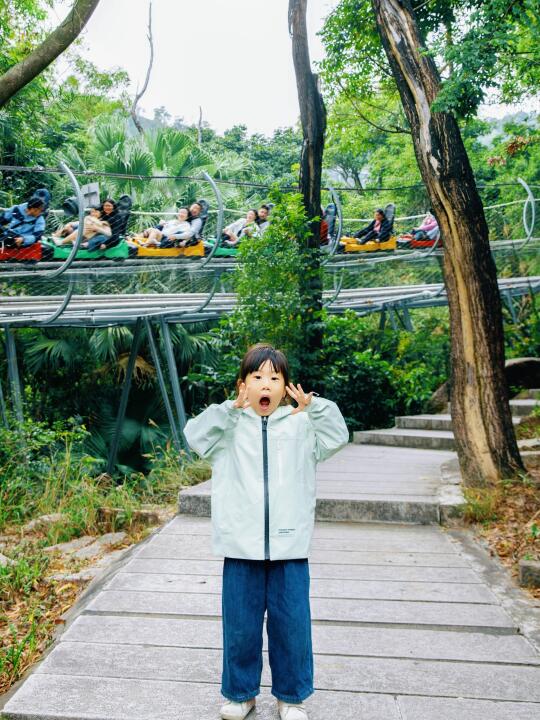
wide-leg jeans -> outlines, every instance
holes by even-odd
[[[269,661],[272,677],[272,694],[278,699],[291,703],[299,703],[313,693],[313,662],[309,597],[309,568],[307,559],[272,561],[262,561],[225,558],[223,569],[222,609],[223,623],[223,667],[221,692],[228,699],[241,703],[259,694],[262,668],[263,626],[265,610],[267,614],[267,626]]]

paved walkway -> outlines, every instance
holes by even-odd
[[[338,518],[341,522],[317,522],[310,561],[316,694],[307,701],[311,720],[484,720],[540,720],[540,604],[533,605],[499,565],[465,530],[450,530],[433,523],[440,498],[442,464],[452,462],[452,452],[351,445],[319,467],[317,515]],[[2,718],[17,720],[217,720],[220,703],[221,643],[220,603],[221,561],[210,554],[210,519],[198,516],[209,503],[209,483],[182,493],[181,504],[195,515],[179,515],[129,552],[92,585],[69,615],[66,630],[44,660],[7,699]],[[265,720],[277,719],[266,658],[256,717]],[[395,522],[412,510],[414,525]],[[394,522],[372,522],[381,515]],[[371,522],[346,522],[351,517]]]

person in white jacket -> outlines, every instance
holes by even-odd
[[[143,236],[149,239],[143,241],[139,243],[146,247],[172,247],[176,244],[180,246],[184,246],[187,240],[193,236],[193,232],[190,224],[188,220],[189,211],[185,206],[179,209],[176,219],[167,220],[161,220],[157,227],[149,228],[143,232]]]
[[[244,237],[257,237],[261,234],[257,223],[258,217],[256,209],[251,209],[247,211],[245,218],[241,218],[224,228],[223,233],[222,245],[226,247],[236,247]]]
[[[255,707],[255,697],[260,691],[263,619],[266,610],[269,658],[272,677],[272,693],[277,699],[281,720],[307,720],[307,713],[303,701],[313,693],[313,663],[310,614],[308,557],[313,530],[316,498],[315,473],[317,462],[324,460],[348,443],[349,435],[345,422],[336,404],[289,382],[288,362],[284,354],[266,343],[251,346],[242,361],[237,386],[238,398],[211,405],[186,424],[184,432],[189,446],[212,464],[212,527],[213,553],[224,556],[222,597],[223,645],[223,666],[221,692],[228,701],[220,708],[223,720],[241,720]],[[291,398],[298,404],[293,409]]]

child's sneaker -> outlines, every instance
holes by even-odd
[[[281,720],[308,720],[307,711],[303,703],[296,704],[286,703],[278,699],[278,709]]]
[[[243,720],[251,711],[255,706],[255,698],[242,702],[238,702],[227,700],[221,707],[220,713],[222,720]]]

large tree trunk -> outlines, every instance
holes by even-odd
[[[380,33],[412,132],[416,158],[444,239],[444,272],[450,315],[452,358],[451,396],[453,424],[461,470],[466,484],[480,486],[496,482],[523,469],[514,433],[504,372],[504,341],[500,298],[497,285],[496,268],[489,248],[487,223],[472,171],[455,117],[448,113],[430,111],[440,87],[440,78],[433,59],[423,51],[422,42],[409,0],[371,0]]]
[[[311,71],[306,21],[307,0],[289,0],[289,30],[292,37],[292,48],[303,135],[303,143],[300,162],[300,186],[308,219],[321,216],[321,187],[322,163],[326,125],[326,111],[319,87],[318,76]],[[305,314],[302,362],[304,370],[303,382],[312,383],[317,381],[318,374],[316,370],[322,346],[322,324],[320,319],[322,308],[322,282],[319,257],[320,237],[320,220],[313,220],[310,225],[310,233],[306,250],[301,289]]]
[[[0,108],[4,106],[12,97],[48,67],[78,36],[91,16],[100,0],[76,0],[70,12],[63,22],[37,47],[24,59],[12,67],[0,77]]]

